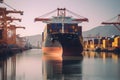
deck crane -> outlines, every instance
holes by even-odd
[[[57,11],[57,16],[61,16],[65,17],[66,15],[66,11],[78,17],[81,17],[77,19],[72,19],[71,21],[79,22],[88,21],[88,19],[76,14],[77,13],[74,13],[71,11],[65,8],[57,8],[57,9],[50,12],[42,16],[35,18],[34,21],[41,21],[47,23],[51,23],[51,21],[55,21],[50,18],[40,18],[46,16],[52,13]]]
[[[52,13],[57,11],[57,17],[53,17],[53,18],[42,18],[43,16],[35,18],[34,21],[41,21],[45,23],[62,23],[62,33],[64,33],[64,23],[81,23],[82,22],[88,21],[88,19],[81,16],[65,8],[57,8],[56,10],[54,10],[46,14],[44,16],[46,16]],[[71,13],[72,15],[79,17],[79,18],[72,18],[71,20],[70,17],[66,17],[66,12]],[[66,18],[65,17],[66,17]]]
[[[117,26],[120,26],[120,14],[116,17],[118,17],[117,21],[113,22],[102,22],[102,24],[107,25],[114,25],[120,32],[120,28]]]

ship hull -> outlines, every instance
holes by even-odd
[[[55,53],[59,52],[59,54],[62,53],[61,55],[64,56],[82,56],[82,54],[81,54],[83,50],[82,42],[81,42],[80,38],[77,34],[63,33],[58,33],[54,34],[49,34],[47,35],[45,40],[43,41],[42,48],[43,53],[50,54],[50,53],[54,53],[57,52]]]

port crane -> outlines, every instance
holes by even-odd
[[[1,35],[1,39],[0,42],[8,44],[12,42],[13,39],[14,42],[15,43],[14,39],[15,41],[16,39],[16,28],[26,28],[24,27],[17,26],[13,25],[10,25],[10,23],[14,21],[18,21],[21,22],[21,19],[17,18],[13,18],[9,16],[7,16],[8,14],[13,13],[23,15],[23,11],[11,10],[7,10],[6,8],[0,7],[0,31],[1,29],[0,33],[1,31],[0,37]],[[10,38],[8,40],[8,36],[9,37],[12,37],[11,41]],[[10,35],[13,34],[13,37],[11,36]],[[10,33],[11,33],[12,34],[10,34]]]
[[[120,26],[120,13],[117,17],[117,21],[113,22],[102,22],[102,24],[107,25],[114,25],[120,32],[120,28],[117,26]]]
[[[19,18],[13,18],[9,16],[6,16],[6,20],[12,22],[16,20],[17,21],[21,22],[21,19]],[[0,18],[0,21],[4,21],[4,18]]]
[[[6,8],[0,7],[0,15],[6,15],[10,13],[19,13],[17,14],[23,15],[23,11],[11,10],[7,10]]]
[[[19,28],[25,29],[25,27],[13,25],[11,25],[6,28],[8,28],[7,33],[8,37],[9,41],[8,39],[8,44],[16,44],[16,29]]]

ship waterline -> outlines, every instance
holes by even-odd
[[[79,37],[78,38],[77,34],[64,33],[65,34],[61,33],[57,33],[55,34],[51,34],[47,35],[46,39],[44,40],[47,40],[43,42],[43,50],[42,48],[43,53],[46,53],[46,51],[51,52],[53,52],[57,50],[58,51],[60,50],[58,50],[59,48],[62,53],[62,56],[81,56],[81,52],[83,51],[83,47]]]
[[[42,53],[47,54],[45,55],[54,54],[54,55],[57,54],[58,55],[62,55],[63,49],[62,51],[62,47],[42,47]]]

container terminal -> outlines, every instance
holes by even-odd
[[[105,51],[112,52],[114,51],[119,52],[120,50],[120,37],[119,35],[112,38],[110,37],[103,37],[95,38],[91,40],[90,39],[86,41],[84,39],[82,35],[82,26],[79,26],[78,24],[83,22],[88,21],[88,19],[80,16],[77,14],[65,8],[58,8],[55,10],[50,12],[54,12],[57,11],[57,16],[53,16],[52,18],[45,18],[39,17],[41,18],[35,18],[35,21],[41,21],[47,24],[42,34],[42,49],[44,53],[45,49],[51,50],[50,48],[48,49],[48,47],[51,47],[53,51],[53,47],[58,47],[58,48],[62,47],[64,53],[69,51],[69,53],[73,51],[79,52],[80,53],[84,50],[89,51]],[[21,52],[21,51],[29,49],[31,47],[27,47],[25,46],[27,42],[25,39],[26,38],[20,37],[20,36],[16,34],[16,29],[20,28],[24,29],[26,28],[22,26],[18,26],[11,24],[15,21],[21,22],[21,19],[19,18],[12,17],[7,15],[10,14],[14,14],[23,15],[23,11],[11,10],[9,10],[3,7],[0,7],[0,56],[8,55],[9,54],[5,54],[9,52],[11,54],[12,53]],[[120,25],[120,22],[102,22],[102,24],[107,25],[114,25],[120,32],[120,28],[117,26]],[[66,12],[67,12],[71,13],[75,15],[80,18],[74,18],[70,16],[66,16]],[[120,19],[120,15],[118,15],[118,20]],[[75,54],[74,55],[74,56],[78,55],[77,56],[81,54]],[[63,55],[69,55],[68,53]],[[72,55],[73,56],[71,53],[70,55]]]
[[[120,36],[118,35],[110,37],[102,37],[98,39],[99,38],[89,39],[85,41],[84,42],[84,50],[87,51],[96,51],[100,52],[98,51],[112,52],[120,52]]]
[[[90,37],[83,37],[85,38],[89,38],[86,40],[84,40],[84,50],[89,51],[89,50],[91,51],[95,51],[102,52],[100,51],[109,52],[115,52],[119,53],[120,51],[120,35],[113,35],[110,37],[106,37],[100,36],[100,33],[98,36]],[[117,17],[117,20],[113,22],[114,21],[110,22],[112,21],[107,22],[109,21],[105,22],[103,22],[100,24],[107,25],[113,25],[120,33],[120,27],[119,29],[120,23],[120,13]]]
[[[21,26],[13,25],[12,23],[15,21],[21,22],[21,19],[20,18],[16,18],[8,15],[9,14],[14,14],[23,15],[23,11],[12,10],[8,10],[8,9],[4,7],[0,7],[0,57],[6,57],[15,53],[22,52],[24,50],[28,49],[26,46],[25,48],[26,42],[25,38],[21,37],[20,36],[16,34],[16,29],[25,29],[25,27]]]

